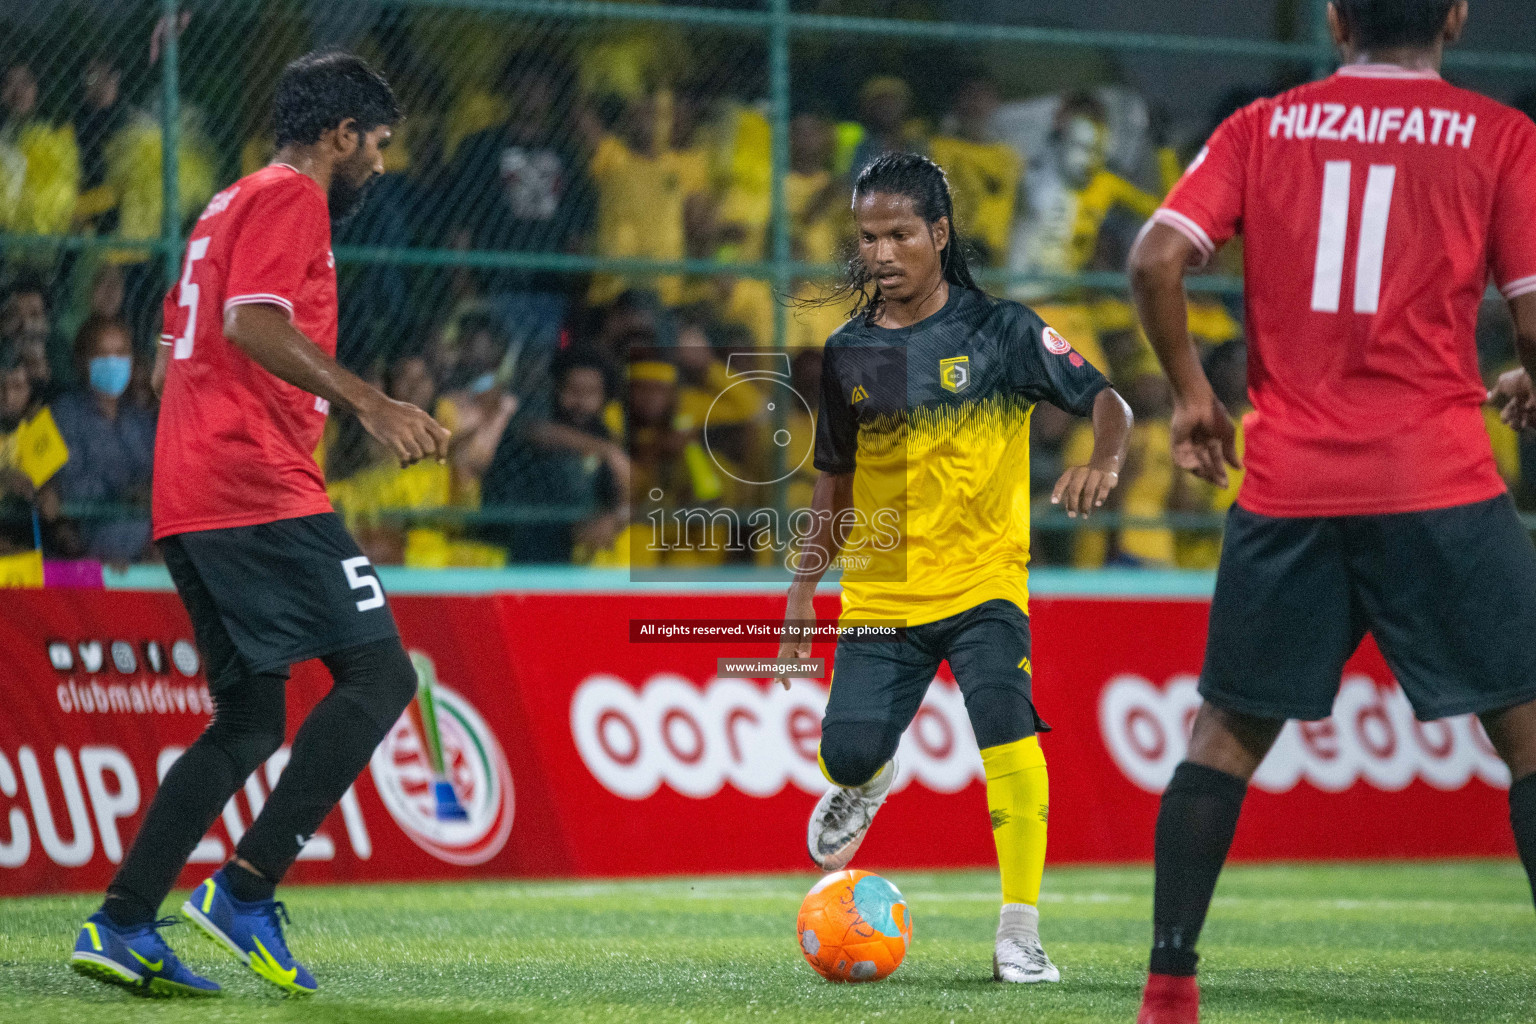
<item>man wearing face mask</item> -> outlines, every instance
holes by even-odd
[[[79,328],[74,347],[77,372],[84,385],[61,396],[51,407],[55,421],[69,451],[69,459],[57,477],[61,498],[67,502],[87,502],[121,506],[147,503],[154,456],[155,423],[153,414],[123,399],[133,370],[131,338],[127,325],[116,319],[93,315]],[[87,518],[78,526],[76,553],[110,563],[125,563],[140,558],[150,546],[150,523],[147,514],[124,517]]]
[[[1114,208],[1123,206],[1143,219],[1156,211],[1158,200],[1106,167],[1107,115],[1102,104],[1090,94],[1075,94],[1065,98],[1055,118],[1050,158],[1031,170],[1029,180],[1029,218],[1016,226],[1013,244],[1014,269],[1069,276],[1090,268],[1104,221]]]

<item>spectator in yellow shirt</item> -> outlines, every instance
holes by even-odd
[[[0,82],[0,229],[23,234],[64,234],[70,230],[79,191],[81,175],[79,151],[72,126],[52,124],[39,115],[39,85],[30,64],[15,60],[6,68]]]
[[[630,550],[631,565],[642,567],[663,564],[674,566],[720,564],[730,537],[730,528],[707,515],[710,510],[720,506],[729,479],[705,449],[697,430],[686,428],[679,418],[679,376],[676,364],[658,359],[640,359],[629,365],[628,444],[632,459],[631,493],[637,501]]]
[[[849,209],[850,192],[846,179],[832,172],[832,160],[836,143],[834,124],[826,117],[816,112],[801,112],[792,119],[790,127],[790,169],[785,181],[785,195],[790,224],[792,258],[803,263],[830,265],[839,262],[839,250],[852,227]],[[765,181],[759,190],[755,175],[738,174],[728,189],[720,212],[722,243],[716,255],[723,260],[758,261],[768,256],[771,196]],[[716,298],[721,319],[749,330],[760,347],[773,344],[774,296],[770,283],[759,279],[737,278],[720,281],[722,293]],[[846,319],[846,311],[817,301],[829,287],[829,282],[795,281],[786,343],[791,347],[820,346]]]
[[[911,87],[899,77],[879,76],[866,81],[859,93],[859,123],[862,130],[860,140],[853,152],[848,175],[855,180],[862,171],[884,153],[909,150],[924,152],[926,148],[919,125],[909,119],[912,97]]]
[[[614,394],[614,370],[605,356],[595,348],[575,345],[556,354],[548,377],[553,398],[545,419],[501,445],[483,491],[487,506],[504,510],[519,506],[524,516],[515,523],[486,524],[481,533],[505,542],[514,562],[585,562],[610,549],[628,524],[629,465],[604,422],[604,410]]]
[[[688,223],[708,219],[700,215],[710,202],[708,161],[700,152],[675,149],[670,145],[671,117],[662,118],[658,96],[646,96],[629,102],[612,131],[603,131],[586,120],[594,151],[589,171],[598,194],[595,252],[598,256],[678,262],[688,255]],[[636,282],[621,275],[596,274],[588,298],[593,305],[607,304]],[[652,285],[664,304],[674,307],[683,299],[683,279],[678,275],[658,277]]]
[[[75,131],[80,152],[82,178],[80,195],[75,214],[76,220],[100,233],[108,233],[115,229],[116,218],[111,214],[117,203],[111,189],[104,187],[107,173],[106,146],[125,125],[129,115],[128,105],[122,94],[122,71],[109,56],[103,54],[93,58],[86,66],[81,81],[82,103],[75,120]]]
[[[1077,530],[1073,544],[1073,565],[1078,568],[1095,568],[1108,564],[1136,567],[1172,567],[1176,560],[1175,542],[1172,530],[1164,526],[1146,525],[1144,521],[1160,519],[1168,512],[1176,477],[1172,459],[1169,422],[1171,399],[1168,383],[1160,373],[1144,372],[1136,376],[1124,393],[1136,416],[1113,510],[1127,519],[1141,521],[1115,530]],[[1092,449],[1091,429],[1080,423],[1074,426],[1065,447],[1065,460],[1070,464]]]
[[[795,259],[807,264],[834,265],[841,263],[844,249],[852,237],[851,190],[847,179],[835,173],[832,167],[836,144],[835,125],[823,115],[807,112],[796,117],[791,125],[791,170],[786,180],[786,203],[792,219],[792,251]],[[817,348],[848,319],[848,308],[819,301],[836,282],[828,280],[801,280],[796,283],[787,341],[790,348]]]
[[[158,238],[163,228],[163,126],[156,115],[141,111],[130,116],[122,129],[112,137],[105,148],[106,174],[102,188],[110,190],[117,217],[116,236],[128,240],[143,241]],[[182,109],[177,167],[179,186],[179,215],[183,222],[200,213],[214,193],[218,162],[210,141],[201,128],[201,113],[188,105]],[[110,251],[108,258],[125,266],[125,291],[124,316],[134,333],[136,346],[143,350],[157,331],[165,289],[162,269],[146,250],[136,248]]]
[[[991,123],[1000,101],[996,85],[989,78],[977,77],[964,82],[954,98],[944,131],[930,141],[930,157],[946,171],[954,198],[956,223],[971,243],[980,249],[986,265],[997,266],[1006,261],[1023,162],[1017,150],[993,137]]]
[[[486,388],[476,397],[493,396],[477,403],[461,392],[440,397],[427,360],[419,354],[407,354],[388,367],[384,383],[388,396],[429,410],[455,434],[447,466],[427,459],[404,469],[370,438],[365,467],[341,479],[328,482],[327,490],[364,550],[376,564],[404,564],[424,567],[463,566],[498,567],[505,564],[505,551],[457,537],[458,531],[445,526],[391,518],[390,512],[478,508],[478,481],[514,410],[493,388]]]
[[[54,550],[67,523],[62,518],[59,491],[56,478],[51,479],[61,464],[58,457],[64,447],[51,418],[34,395],[25,362],[16,346],[0,338],[0,586],[43,586],[41,553],[36,547],[32,516],[35,510],[45,546]],[[33,425],[51,434],[56,447],[43,456],[44,464],[39,464],[35,455],[29,459],[26,448],[35,452],[36,436],[26,436]]]
[[[832,162],[836,142],[835,127],[829,119],[815,112],[805,112],[796,116],[790,124],[790,170],[786,180],[786,203],[791,219],[791,238],[794,257],[803,263],[830,264],[838,260],[840,247],[853,228],[850,210],[851,191],[847,180],[833,173]]]
[[[1159,207],[1158,199],[1110,170],[1105,163],[1109,124],[1102,104],[1090,94],[1076,94],[1065,99],[1056,117],[1048,157],[1031,170],[1029,182],[1029,217],[1015,233],[1011,256],[1012,265],[1019,270],[1068,275],[1089,269],[1097,252],[1101,228],[1112,210],[1122,206],[1144,220]]]

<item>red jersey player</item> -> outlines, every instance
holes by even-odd
[[[1527,873],[1536,872],[1536,569],[1536,552],[1496,471],[1479,406],[1484,399],[1473,335],[1477,310],[1490,278],[1513,306],[1525,366],[1536,366],[1536,125],[1514,110],[1442,81],[1438,72],[1444,44],[1458,37],[1468,15],[1464,0],[1333,0],[1329,18],[1346,62],[1336,75],[1246,107],[1222,124],[1139,240],[1130,260],[1140,317],[1177,394],[1172,431],[1177,464],[1211,482],[1226,483],[1225,463],[1237,467],[1233,427],[1207,381],[1188,335],[1181,275],[1239,232],[1243,235],[1252,413],[1245,421],[1246,477],[1227,524],[1200,684],[1202,698],[1188,752],[1164,794],[1157,823],[1153,951],[1140,1024],[1188,1024],[1198,1019],[1195,946],[1249,781],[1286,721],[1329,716],[1345,662],[1369,630],[1422,720],[1476,712],[1512,773],[1511,818]],[[1499,395],[1519,393],[1508,418],[1523,423],[1530,414],[1529,379],[1501,382]]]
[[[313,459],[330,403],[349,410],[404,463],[446,455],[448,432],[417,407],[391,400],[336,364],[337,285],[330,245],[330,222],[357,208],[367,183],[382,171],[382,152],[400,115],[388,83],[353,56],[329,51],[301,58],[284,69],[275,95],[276,162],[215,195],[191,233],[179,282],[167,297],[157,382],[163,382],[153,487],[153,531],[194,629],[215,710],[210,727],[170,767],[100,910],[83,925],[70,961],[80,973],[149,994],[213,994],[220,986],[186,969],[159,935],[158,909],[200,839],[236,790],[285,740],[284,686],[292,662],[321,657],[336,683],[299,728],[282,777],[225,866],[200,885],[181,913],[263,978],[290,993],[314,992],[316,981],[285,945],[274,888],[416,692],[416,678],[376,575],[327,502],[322,475]]]

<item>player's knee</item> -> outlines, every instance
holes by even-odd
[[[333,676],[337,690],[359,705],[382,731],[387,731],[405,709],[417,691],[417,678],[415,668],[399,639],[393,637],[342,651],[324,659]]]
[[[279,719],[274,723],[249,724],[233,726],[227,722],[221,723],[216,719],[199,741],[220,750],[228,759],[237,779],[244,779],[263,765],[281,746],[284,739],[283,720]]]
[[[382,659],[383,666],[381,670],[380,695],[381,704],[391,725],[407,707],[418,690],[418,678],[415,668],[402,644],[397,641]]]
[[[848,723],[828,725],[824,730],[820,748],[821,761],[825,775],[836,785],[847,787],[858,786],[868,782],[894,754],[896,744],[889,736],[890,730],[880,723]],[[895,739],[899,743],[899,733]]]
[[[221,750],[230,761],[238,777],[242,779],[258,768],[282,746],[285,729],[285,691],[286,675],[282,673],[252,674],[242,671],[242,677],[232,685],[214,690],[214,717],[198,742]]]
[[[237,762],[248,776],[274,755],[283,744],[284,736],[282,731],[268,729],[246,734],[236,746]]]

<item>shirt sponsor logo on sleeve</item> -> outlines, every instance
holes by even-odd
[[[240,191],[240,186],[237,185],[215,195],[210,201],[198,220],[205,220],[226,211],[231,203]]]

